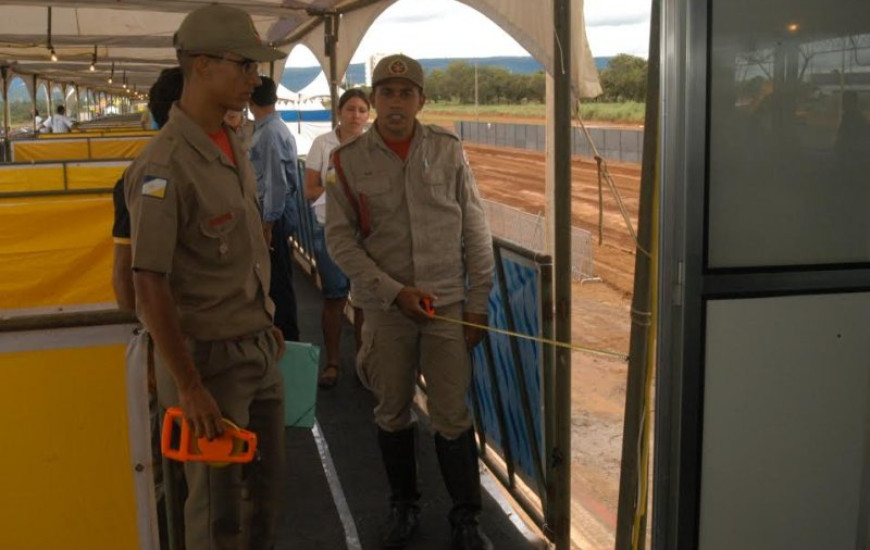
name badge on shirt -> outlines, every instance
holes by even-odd
[[[150,176],[146,176],[142,189],[142,195],[159,199],[164,199],[168,183],[167,179]]]

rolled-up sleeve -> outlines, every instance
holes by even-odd
[[[457,154],[461,160],[461,166],[458,172],[458,180],[459,199],[462,210],[462,228],[463,244],[468,280],[468,288],[466,302],[466,310],[472,313],[486,313],[488,308],[488,297],[493,284],[494,266],[491,234],[474,177],[462,151],[461,144],[457,143]]]

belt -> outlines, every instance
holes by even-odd
[[[256,339],[261,335],[268,332],[271,329],[262,329],[254,332],[231,337],[224,339],[227,341],[237,342]]]

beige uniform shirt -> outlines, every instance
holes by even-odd
[[[176,106],[172,107],[169,121],[127,170],[125,176],[125,194],[131,217],[132,268],[167,274],[184,334],[200,340],[218,340],[250,334],[271,326],[274,306],[268,295],[270,280],[270,260],[263,236],[252,168],[235,134],[228,132],[238,167],[234,165],[204,131]]]
[[[438,126],[417,124],[407,158],[404,162],[386,145],[374,126],[358,138],[336,150],[342,174],[349,188],[351,199],[338,181],[328,184],[326,239],[330,255],[354,284],[354,304],[364,308],[389,308],[403,286],[416,286],[437,296],[436,307],[466,300],[466,311],[485,314],[494,270],[491,236],[473,176],[465,158],[459,138]],[[351,200],[355,200],[365,221],[360,221]],[[367,236],[362,226],[371,226]]]

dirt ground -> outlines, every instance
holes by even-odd
[[[596,525],[597,541],[590,544],[594,547],[612,547],[612,534],[616,519],[627,364],[622,361],[576,352],[572,356],[573,370],[572,494],[576,505],[580,505]],[[596,275],[601,281],[574,282],[572,298],[572,333],[574,343],[628,353],[630,326],[630,298],[632,294],[635,256],[633,241],[611,192],[605,182],[603,194],[603,242],[598,246],[599,193],[596,163],[591,159],[575,158],[572,164],[572,224],[592,232]],[[536,214],[545,210],[545,161],[543,153],[464,144],[483,197]],[[633,224],[636,229],[639,197],[640,165],[610,163],[609,169]],[[596,537],[589,534],[587,541]]]

